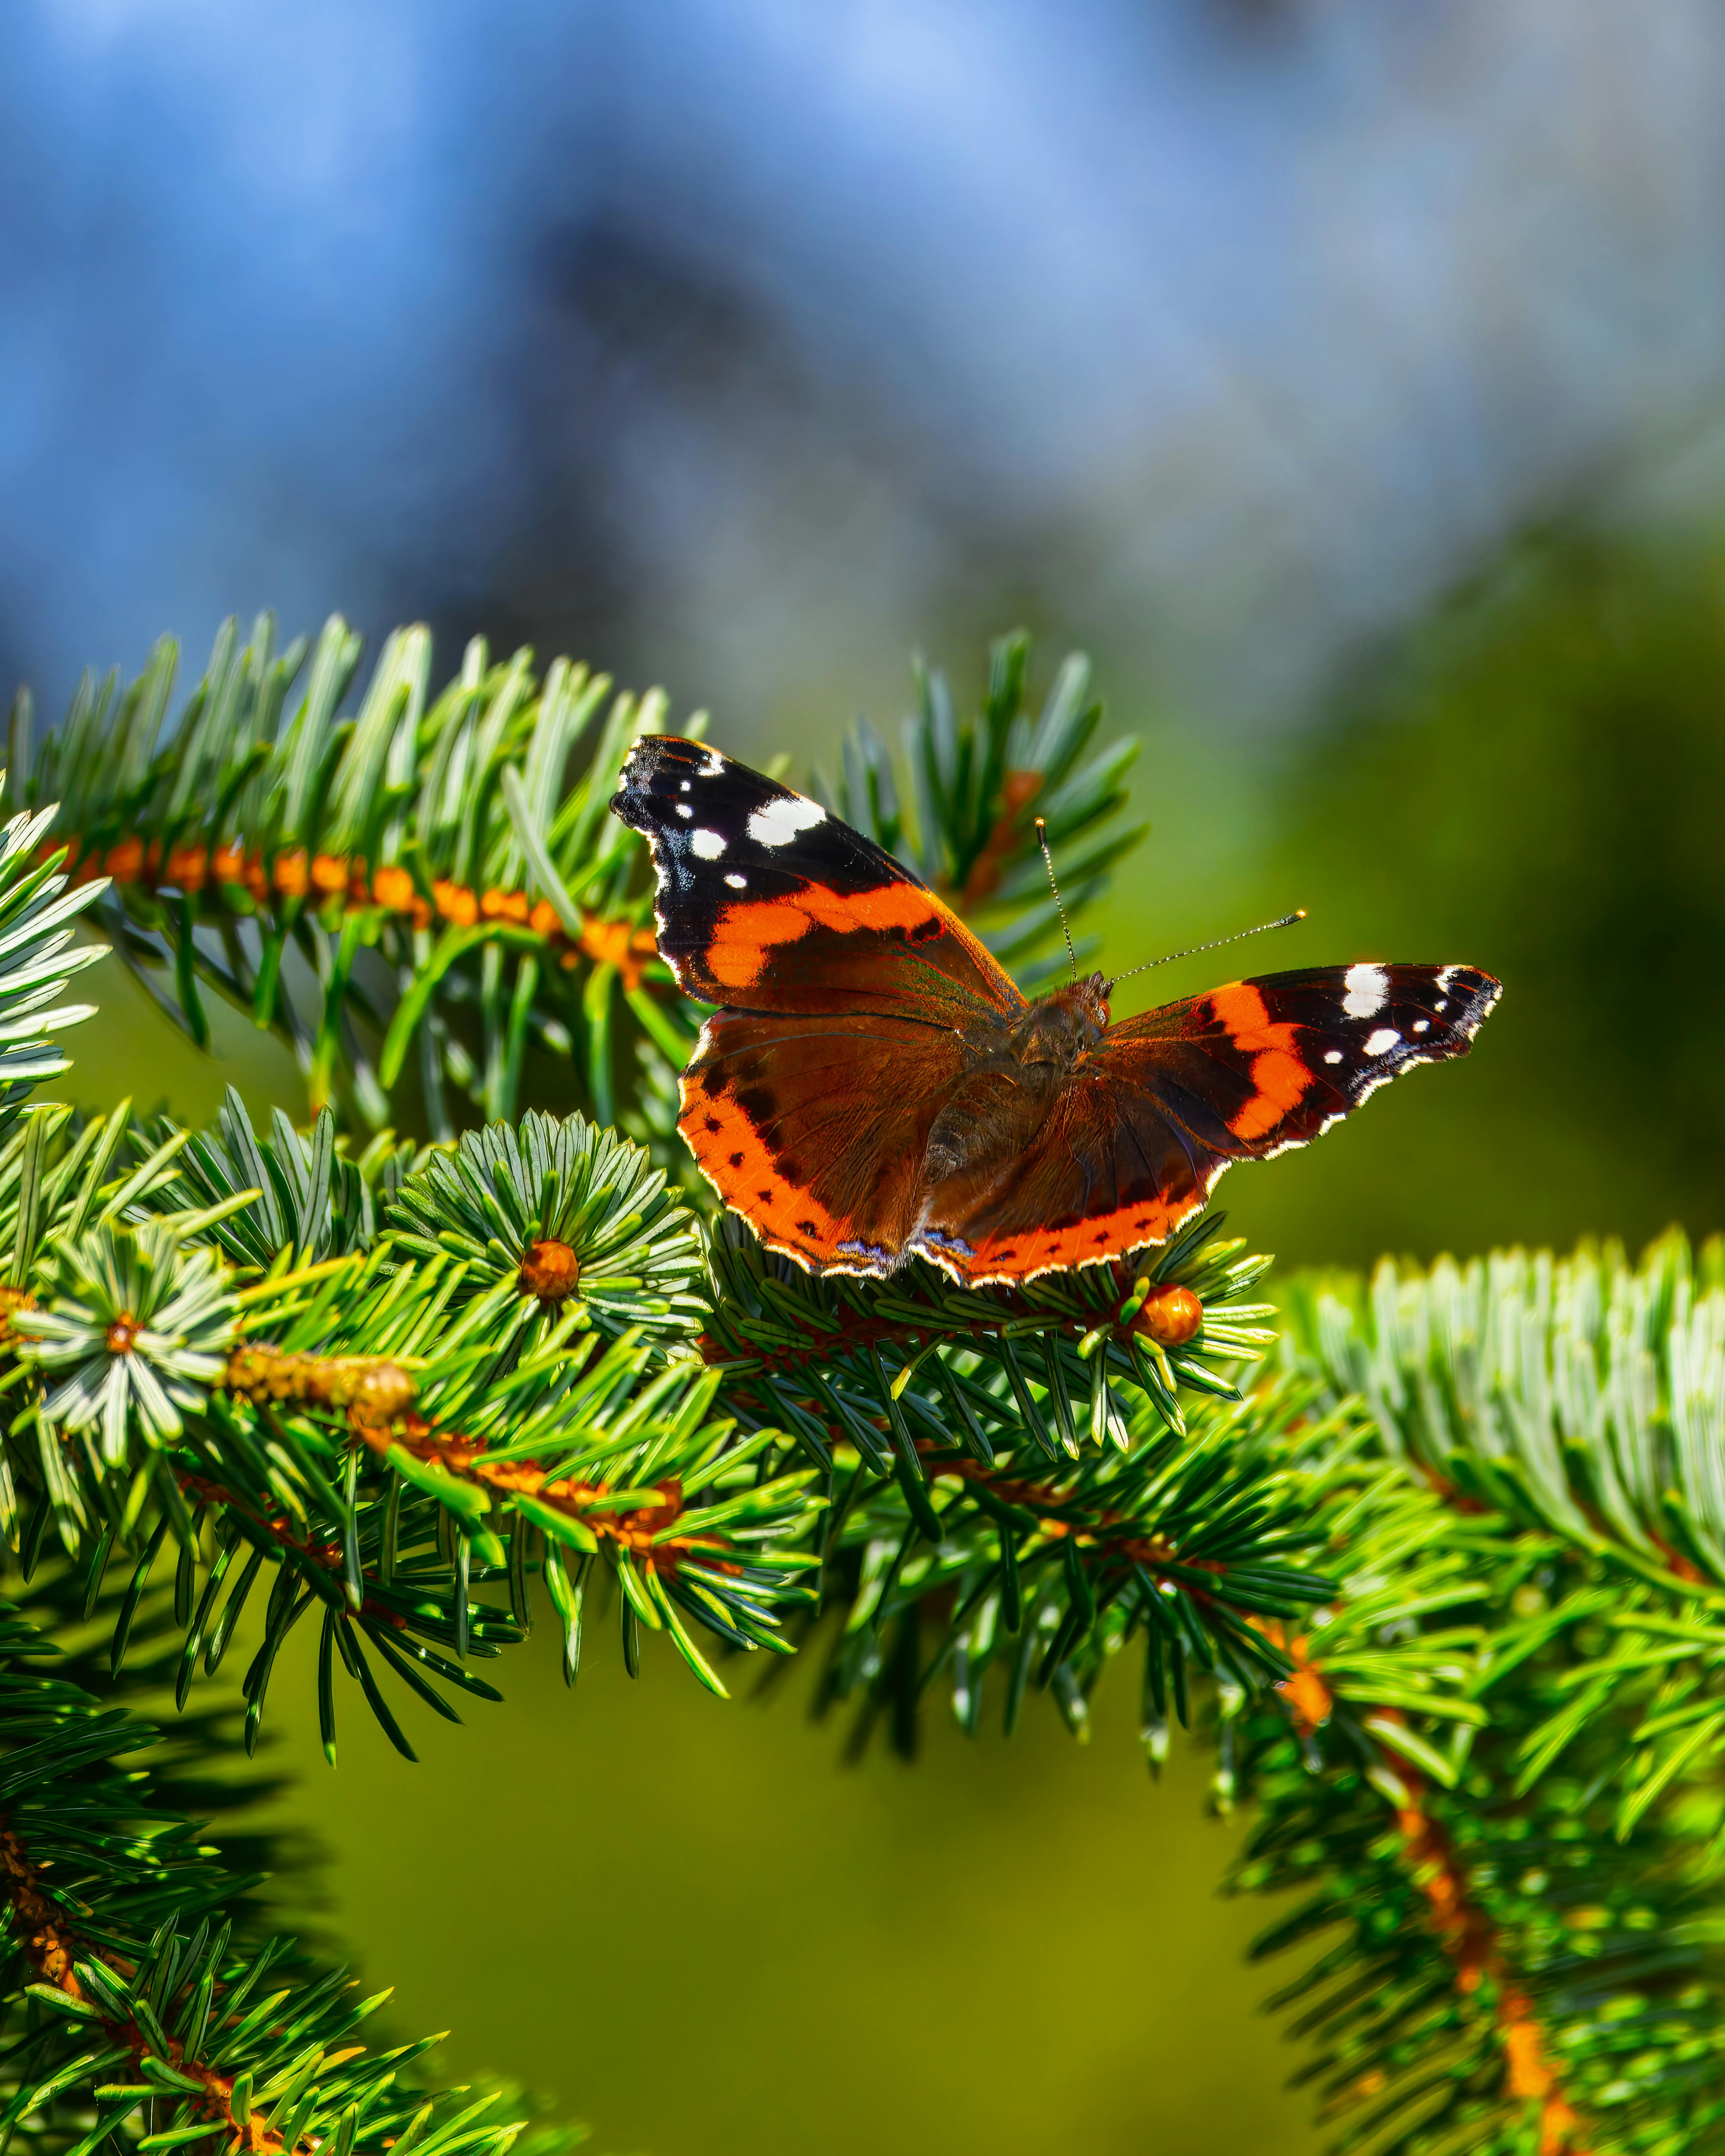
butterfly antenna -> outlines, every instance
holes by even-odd
[[[1035,831],[1046,866],[1050,886],[1060,921],[1074,978],[1077,978],[1077,964],[1069,926],[1059,891],[1050,852],[1045,834],[1045,820],[1039,817],[1035,821]]]
[[[1299,909],[1278,919],[1210,942],[1182,950],[1132,968],[1128,973],[1117,977],[1117,981],[1131,978],[1133,974],[1193,955],[1215,949],[1255,935],[1293,925],[1307,917],[1306,909]]]

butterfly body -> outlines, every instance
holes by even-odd
[[[923,1180],[932,1196],[954,1175],[1008,1169],[1034,1138],[1063,1086],[1072,1082],[1105,1037],[1109,1019],[1103,976],[1096,974],[1032,1002],[1021,1019],[982,1027],[963,1037],[963,1072],[955,1091],[942,1104],[932,1127],[923,1160]]]
[[[770,1245],[813,1270],[878,1276],[921,1255],[964,1282],[1012,1281],[1079,1264],[1111,1260],[1168,1236],[1230,1163],[1308,1142],[1408,1065],[1461,1055],[1499,993],[1497,982],[1471,968],[1358,963],[1240,981],[1116,1024],[1101,973],[1028,1000],[968,928],[911,872],[816,803],[698,743],[646,736],[633,748],[613,810],[650,839],[657,875],[659,947],[685,993],[716,1006],[683,1080],[680,1127],[707,1179]]]

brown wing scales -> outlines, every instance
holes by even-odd
[[[1060,1094],[1036,1137],[1016,1160],[987,1174],[953,1179],[932,1193],[927,1217],[912,1248],[968,1282],[1017,1281],[1114,1256],[1162,1240],[1204,1203],[1221,1164],[1190,1142],[1158,1101],[1138,1087],[1092,1070]]]

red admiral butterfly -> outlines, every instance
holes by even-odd
[[[1162,1241],[1203,1203],[1226,1166],[1307,1142],[1410,1065],[1461,1055],[1499,994],[1499,983],[1473,968],[1365,963],[1240,980],[1114,1024],[1109,983],[1096,973],[1030,1002],[974,935],[915,875],[819,805],[695,741],[644,736],[632,748],[612,810],[649,839],[658,879],[658,947],[687,995],[716,1006],[682,1081],[680,1128],[708,1180],[769,1245],[812,1270],[878,1277],[919,1255],[968,1284],[1018,1281]]]

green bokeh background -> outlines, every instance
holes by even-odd
[[[352,1710],[336,1774],[317,1757],[308,1665],[285,1668],[271,1694],[279,1758],[301,1776],[280,1815],[312,1825],[330,1851],[316,1914],[398,1997],[406,2026],[450,2026],[450,2068],[508,2072],[594,2122],[597,2148],[672,2156],[789,2156],[794,2150],[1290,2156],[1319,2145],[1285,2078],[1297,2058],[1254,2005],[1276,1979],[1241,1959],[1267,1912],[1215,1896],[1237,1830],[1204,1816],[1205,1762],[1178,1753],[1159,1788],[1143,1772],[1130,1680],[1103,1686],[1092,1743],[1076,1747],[1045,1707],[1014,1738],[965,1741],[932,1711],[922,1759],[844,1764],[841,1728],[808,1719],[806,1671],[793,1672],[768,1702],[715,1703],[662,1656],[631,1684],[600,1625],[578,1692],[564,1691],[547,1636],[501,1666],[507,1705],[472,1712],[464,1731],[415,1718],[420,1767],[401,1762]],[[1249,951],[1242,971],[1378,956],[1479,963],[1505,979],[1506,1000],[1466,1065],[1415,1074],[1313,1149],[1230,1176],[1220,1194],[1237,1226],[1289,1265],[1616,1233],[1636,1245],[1674,1219],[1704,1233],[1725,1219],[1722,1125],[1725,614],[1717,547],[1573,531],[1532,536],[1344,685],[1315,723],[1271,742],[1200,713],[1158,711],[1146,685],[1099,670],[1115,724],[1142,733],[1136,801],[1155,829],[1098,921],[1112,969],[1302,903],[1309,921]],[[234,1019],[203,1060],[111,966],[97,975],[105,1011],[79,1040],[68,1095],[100,1106],[126,1093],[201,1120],[231,1079],[255,1101],[301,1097],[285,1057]],[[824,752],[852,702],[838,681],[829,707],[761,726],[719,715],[713,737],[742,755]],[[1234,952],[1142,977],[1122,1009],[1201,988],[1235,968]]]

